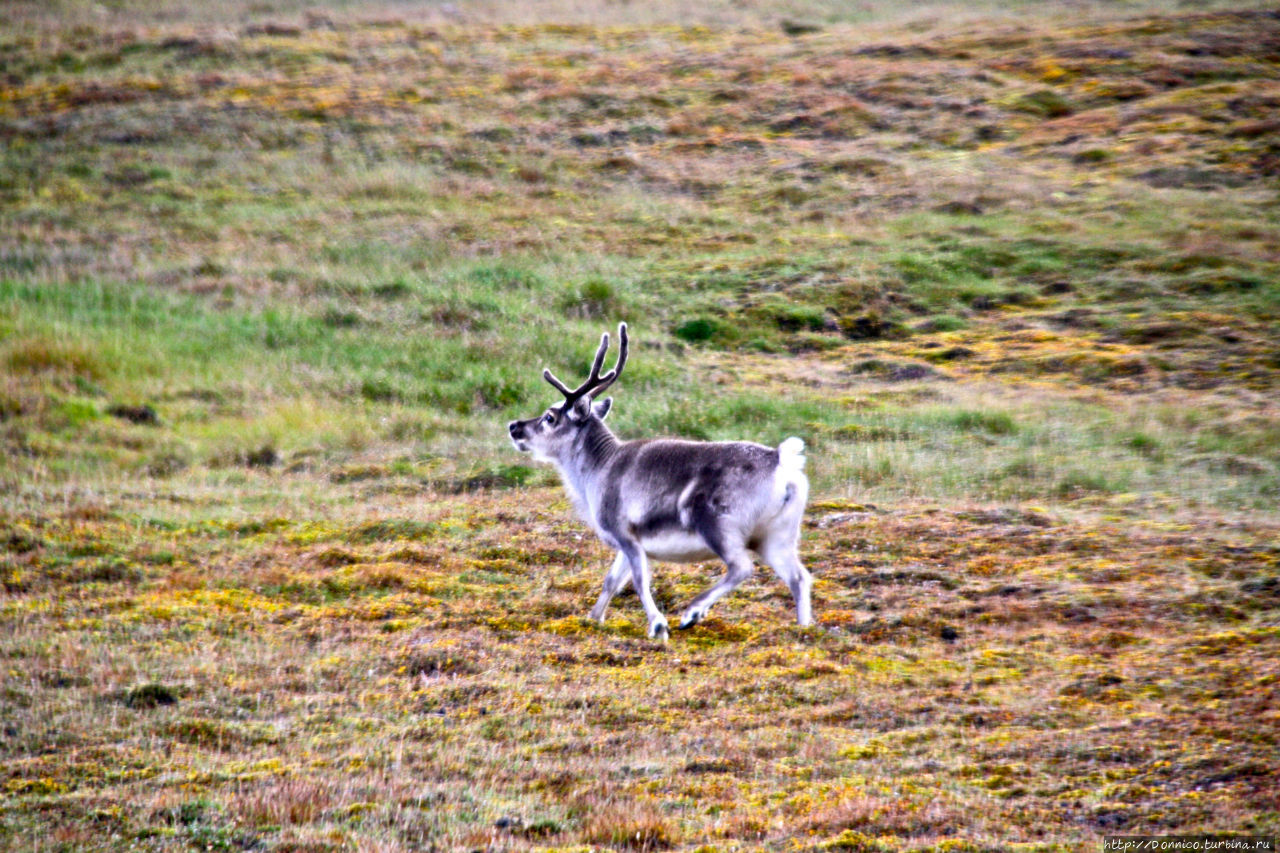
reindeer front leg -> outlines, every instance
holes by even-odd
[[[648,621],[648,636],[659,639],[664,643],[668,641],[670,632],[666,618],[658,608],[651,594],[651,576],[648,558],[640,544],[631,538],[620,542],[620,552],[630,565],[632,582],[644,608]]]
[[[603,582],[603,588],[597,601],[590,614],[592,619],[603,623],[606,610],[612,598],[625,589],[632,579],[632,572],[629,561],[623,552],[619,551]]]

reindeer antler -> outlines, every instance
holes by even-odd
[[[607,332],[602,334],[600,344],[594,358],[590,374],[587,380],[576,389],[571,390],[548,369],[544,368],[543,377],[566,397],[566,409],[584,396],[594,396],[607,388],[616,381],[626,362],[628,351],[628,342],[627,327],[625,322],[619,324],[618,332],[620,341],[618,358],[614,367],[602,376],[600,373],[609,344],[609,336]]]

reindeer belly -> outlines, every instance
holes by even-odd
[[[646,554],[652,559],[670,562],[693,562],[714,559],[716,555],[709,549],[701,536],[691,531],[670,528],[640,536],[640,542]]]

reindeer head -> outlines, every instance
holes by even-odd
[[[612,404],[611,398],[606,398],[597,403],[593,400],[617,379],[625,364],[628,351],[627,325],[620,322],[618,330],[620,343],[618,358],[614,367],[601,377],[600,373],[609,344],[609,333],[603,333],[588,379],[576,389],[571,390],[547,369],[543,370],[543,378],[564,395],[564,401],[551,406],[541,415],[530,419],[511,421],[508,428],[513,443],[518,450],[532,453],[535,459],[550,461],[558,459],[583,428],[594,420],[601,420],[607,416]]]

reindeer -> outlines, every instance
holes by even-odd
[[[628,355],[627,325],[619,324],[619,350],[616,365],[602,376],[600,372],[609,346],[609,333],[603,334],[587,380],[572,391],[546,368],[542,376],[565,397],[535,418],[509,422],[509,434],[516,448],[556,467],[577,511],[604,543],[618,551],[590,616],[602,622],[611,599],[632,583],[648,618],[648,635],[668,641],[668,623],[652,597],[650,560],[688,562],[719,558],[727,567],[726,575],[692,601],[680,619],[680,628],[689,628],[705,618],[711,606],[753,574],[753,554],[759,556],[791,590],[799,626],[811,625],[811,576],[798,559],[797,544],[808,491],[801,438],[787,438],[776,449],[751,442],[705,442],[675,439],[619,440],[604,422],[612,406],[612,398],[597,399],[620,375]]]

